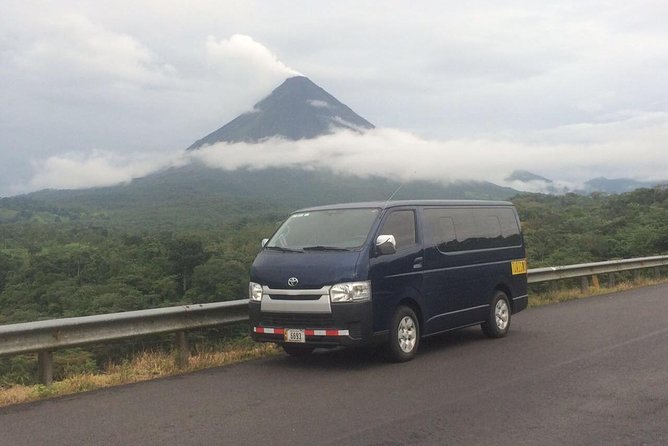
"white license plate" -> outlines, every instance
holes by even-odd
[[[305,331],[302,329],[286,329],[284,332],[284,338],[285,342],[298,343],[305,343]]]

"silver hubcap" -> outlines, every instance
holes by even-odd
[[[408,353],[412,351],[415,345],[416,341],[416,328],[414,320],[410,316],[406,316],[401,319],[399,324],[398,331],[398,339],[400,348],[403,352]]]
[[[509,312],[507,302],[503,299],[499,299],[495,306],[495,319],[498,330],[505,330],[508,324],[509,320]]]

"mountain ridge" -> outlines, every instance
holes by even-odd
[[[509,176],[505,178],[505,181],[519,181],[523,182],[538,181],[546,183],[552,183],[553,181],[549,179],[531,172],[524,170],[519,169],[513,171]]]
[[[654,182],[640,181],[628,178],[614,178],[598,177],[589,180],[584,183],[584,192],[589,193],[595,192],[612,193],[616,194],[628,192],[641,188],[650,188],[655,187],[661,183],[659,182]]]
[[[562,194],[571,192],[583,195],[594,193],[618,194],[632,191],[636,189],[645,188],[652,188],[661,186],[662,182],[641,181],[629,178],[613,178],[599,177],[593,178],[583,183],[582,187],[568,187],[561,185],[550,179],[525,170],[515,170],[509,176],[505,178],[505,182],[510,182],[515,187],[522,190],[522,184],[526,185],[527,189],[530,189],[532,185],[542,185],[541,191],[550,194]]]

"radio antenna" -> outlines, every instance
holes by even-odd
[[[398,187],[390,196],[386,201],[384,207],[388,206],[387,205],[392,199],[399,191],[403,186],[405,184],[401,183]]]

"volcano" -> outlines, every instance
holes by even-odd
[[[361,132],[374,128],[373,124],[360,116],[333,96],[304,76],[295,76],[287,79],[269,95],[255,105],[252,111],[240,115],[217,130],[193,143],[187,150],[193,150],[220,142],[258,142],[268,138],[277,137],[289,140],[311,139],[343,129]]]

